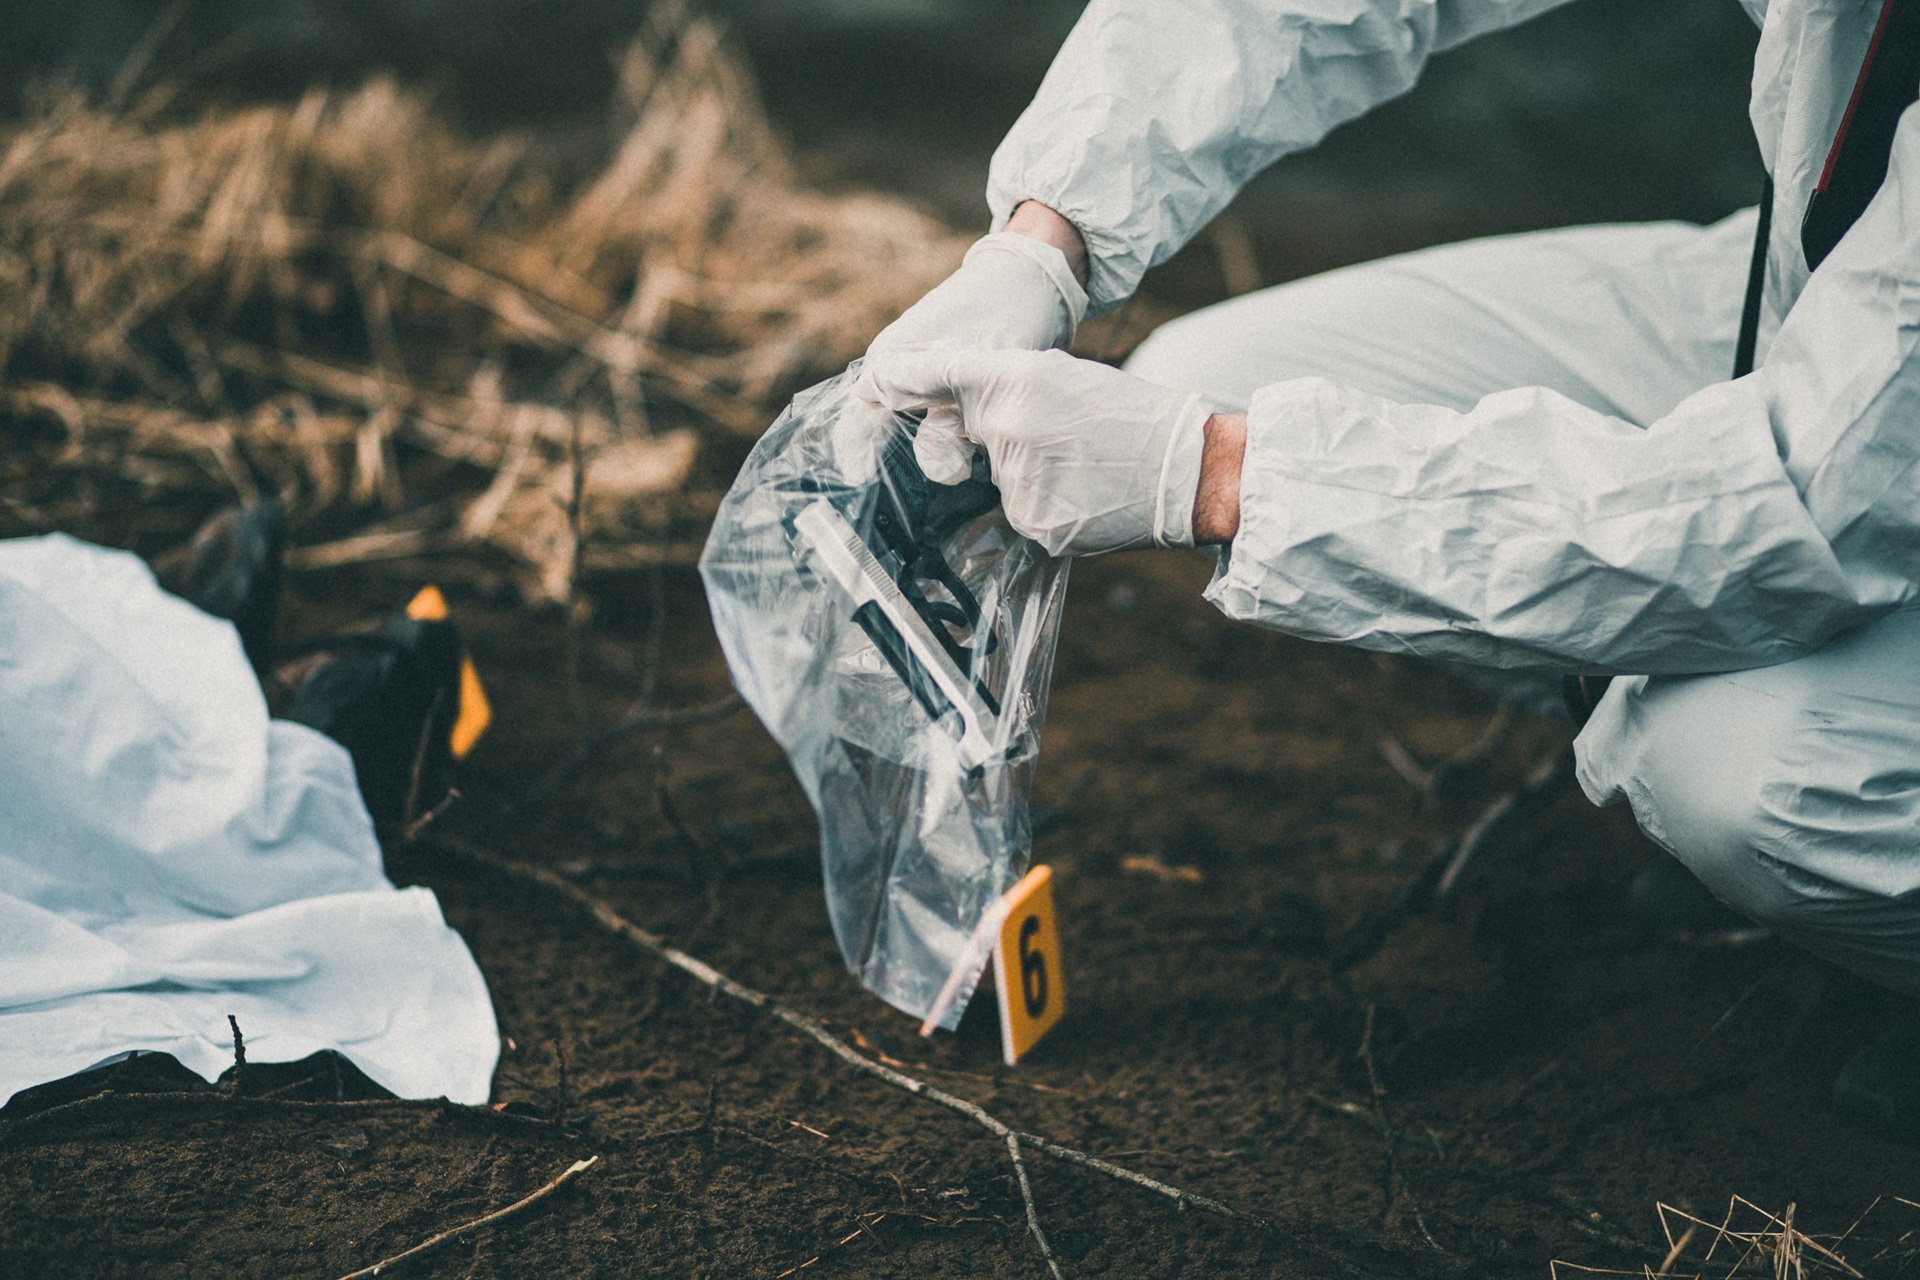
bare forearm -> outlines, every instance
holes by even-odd
[[[1088,282],[1088,261],[1084,240],[1072,223],[1051,208],[1036,201],[1026,200],[1016,208],[1006,226],[1007,231],[1028,236],[1058,248],[1067,258],[1070,268],[1082,286]]]
[[[1246,440],[1246,418],[1244,414],[1214,414],[1206,422],[1200,476],[1194,504],[1193,525],[1194,540],[1197,545],[1230,542],[1238,532],[1241,476]]]

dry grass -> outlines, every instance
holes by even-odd
[[[1719,1221],[1711,1221],[1662,1202],[1657,1208],[1667,1251],[1661,1263],[1629,1271],[1591,1267],[1559,1261],[1550,1264],[1553,1280],[1571,1280],[1583,1276],[1631,1277],[1637,1280],[1731,1280],[1737,1277],[1806,1280],[1822,1277],[1864,1278],[1908,1274],[1920,1261],[1920,1230],[1889,1225],[1883,1206],[1899,1210],[1920,1210],[1920,1204],[1898,1197],[1877,1198],[1843,1233],[1811,1234],[1796,1219],[1796,1205],[1790,1204],[1777,1215],[1743,1197],[1733,1196]]]
[[[28,118],[0,130],[0,429],[70,477],[105,476],[147,500],[275,485],[298,514],[327,513],[328,541],[296,550],[295,563],[313,566],[486,543],[505,550],[530,598],[565,598],[576,561],[569,502],[575,444],[586,461],[582,516],[589,567],[687,557],[713,496],[686,492],[703,442],[758,434],[784,393],[856,355],[879,326],[952,267],[964,245],[947,229],[887,198],[826,195],[800,187],[741,66],[704,19],[660,18],[626,55],[607,121],[563,141],[516,135],[473,141],[441,120],[424,97],[377,78],[352,91],[312,91],[294,105],[231,107],[189,115],[160,90],[119,109],[68,91],[46,93]],[[75,483],[0,496],[18,527],[72,526],[98,514],[100,486]]]

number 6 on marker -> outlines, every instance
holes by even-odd
[[[1011,1067],[1058,1022],[1066,1006],[1052,896],[1050,867],[1034,867],[1005,897],[1006,914],[993,955],[995,978],[999,999],[1004,1061]]]

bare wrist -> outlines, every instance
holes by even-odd
[[[1034,200],[1026,200],[1016,207],[1004,230],[1028,236],[1059,249],[1066,257],[1073,274],[1084,288],[1088,282],[1089,272],[1086,246],[1078,229],[1064,217],[1049,207]]]
[[[1246,439],[1246,418],[1244,414],[1215,414],[1205,422],[1200,474],[1194,505],[1193,533],[1195,545],[1229,543],[1238,532],[1240,512],[1240,486]]]

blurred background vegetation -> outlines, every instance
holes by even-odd
[[[1707,221],[1755,198],[1760,170],[1744,112],[1755,30],[1735,0],[1576,0],[1536,21],[1439,57],[1414,94],[1341,131],[1315,154],[1282,162],[1239,205],[1266,274],[1278,279],[1384,251],[1478,233],[1586,221],[1677,217]],[[12,0],[0,17],[0,99],[16,109],[26,84],[65,76],[104,91],[151,40],[147,77],[184,81],[207,95],[294,96],[313,81],[352,82],[377,69],[432,88],[470,130],[536,125],[556,129],[596,115],[616,85],[616,55],[648,16],[644,0],[197,0],[173,10],[164,0]],[[748,55],[772,119],[797,149],[811,178],[904,193],[960,229],[976,230],[986,217],[980,194],[990,150],[1025,104],[1082,6],[1074,0],[711,0],[707,7]]]

